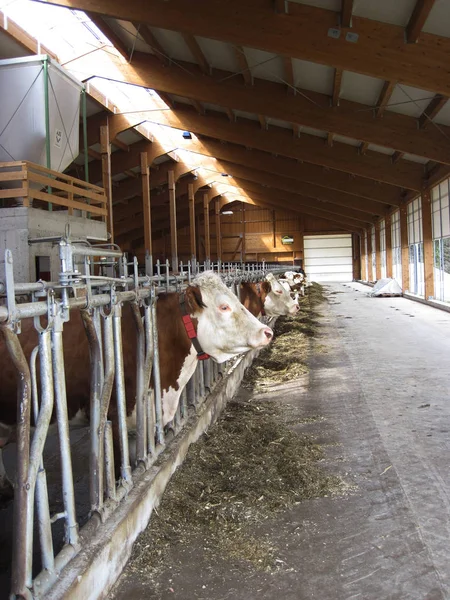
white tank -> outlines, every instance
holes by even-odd
[[[79,154],[80,93],[85,87],[46,55],[35,56],[0,61],[0,90],[2,90],[2,100],[0,104],[0,162],[20,161],[25,160],[62,172]]]

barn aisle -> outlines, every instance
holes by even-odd
[[[314,437],[325,449],[324,467],[340,475],[348,483],[348,494],[306,501],[262,524],[257,531],[258,536],[278,548],[278,570],[267,572],[247,568],[229,559],[210,561],[202,549],[202,540],[179,553],[173,563],[165,565],[156,581],[128,567],[115,589],[114,598],[233,600],[237,599],[330,600],[435,600],[450,598],[449,491],[448,459],[450,436],[450,405],[447,400],[450,378],[450,314],[401,298],[370,299],[367,287],[353,283],[328,285],[329,303],[319,309],[322,315],[320,332],[315,341],[308,375],[297,381],[273,386],[265,396],[296,407],[303,420],[296,428]]]

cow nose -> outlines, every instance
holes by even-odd
[[[273,331],[269,328],[265,328],[264,330],[264,334],[270,342],[271,338],[272,340],[273,335]]]

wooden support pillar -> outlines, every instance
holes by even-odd
[[[423,237],[424,269],[424,281],[425,285],[424,294],[424,298],[427,300],[435,297],[434,282],[434,269],[433,250],[432,227],[432,209],[431,196],[429,190],[422,192],[422,215]]]
[[[277,245],[276,240],[276,212],[274,209],[272,212],[272,223],[273,241],[273,248],[275,249]]]
[[[386,251],[386,275],[389,279],[393,277],[392,251],[392,226],[391,215],[387,215],[385,218],[385,229]]]
[[[245,203],[241,201],[242,213],[242,235],[241,256],[241,262],[245,262],[246,250],[246,232],[245,211]]]
[[[362,281],[366,281],[368,280],[368,276],[366,266],[366,258],[367,254],[366,241],[367,230],[364,230],[363,235],[361,235],[360,242],[361,264],[361,277]]]
[[[211,257],[210,231],[209,212],[209,194],[204,192],[203,197],[204,219],[204,225],[205,247],[205,252],[206,256],[205,257],[206,261],[210,261]]]
[[[361,257],[360,236],[356,233],[352,233],[352,243],[353,265],[353,280],[357,280],[361,279]]]
[[[375,225],[375,241],[376,263],[376,280],[381,279],[381,243],[380,224],[379,220]]]
[[[367,249],[368,263],[367,261],[368,266],[367,281],[372,281],[373,277],[373,273],[372,252],[372,238],[371,229],[370,227],[367,231]]]
[[[400,226],[401,248],[402,276],[402,288],[404,292],[409,290],[410,283],[409,270],[409,248],[408,237],[407,214],[407,208],[405,204],[400,207]]]
[[[111,167],[111,147],[109,137],[109,125],[100,126],[101,163],[102,161],[102,184],[105,190],[107,201],[107,207],[108,211],[107,218],[107,230],[110,235],[109,242],[114,243],[113,209],[112,202],[112,190]]]
[[[142,187],[143,211],[144,223],[144,248],[150,257],[152,257],[152,241],[151,218],[151,209],[150,186],[148,159],[147,151],[140,154],[141,177]]]
[[[222,260],[222,242],[221,233],[220,210],[220,199],[216,197],[215,204],[215,216],[216,238],[216,242],[217,260],[220,261]]]
[[[305,217],[301,216],[298,219],[298,228],[299,244],[299,248],[298,252],[300,255],[301,260],[302,264],[302,268],[305,269],[304,258],[304,218]]]
[[[196,259],[196,233],[195,210],[195,199],[194,186],[191,182],[188,185],[189,213],[190,231],[190,243],[191,259],[194,260]]]
[[[171,249],[171,264],[173,273],[178,273],[178,260],[177,237],[176,208],[176,193],[174,175],[174,170],[168,170],[168,186],[169,196],[170,218],[170,227]]]

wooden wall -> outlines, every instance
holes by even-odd
[[[290,262],[303,258],[303,234],[343,233],[343,229],[337,228],[335,224],[329,221],[300,214],[283,209],[277,210],[257,207],[246,203],[237,202],[232,205],[233,215],[221,215],[222,261],[245,261]],[[190,227],[178,228],[178,258],[184,261],[190,259]],[[197,258],[201,261],[205,260],[204,221],[201,209],[197,206]],[[153,241],[154,257],[162,259],[170,258],[170,236],[168,232],[164,236]],[[217,253],[215,216],[212,201],[210,207],[210,223],[211,259],[216,261]],[[282,244],[281,238],[286,235],[292,236],[295,243],[288,245]]]

